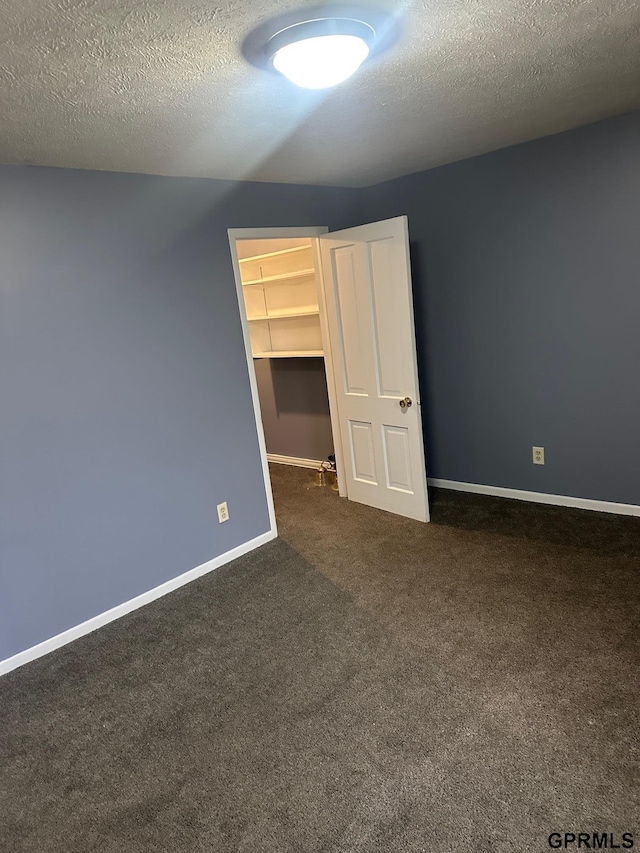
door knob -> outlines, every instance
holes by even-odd
[[[405,398],[399,401],[399,405],[403,410],[408,408],[412,406],[412,401],[410,397],[405,397]]]

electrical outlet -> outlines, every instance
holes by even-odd
[[[544,447],[534,446],[533,445],[532,450],[533,464],[540,465],[545,465],[545,455]]]
[[[229,513],[227,504],[228,503],[224,502],[217,505],[217,511],[220,524],[221,523],[229,520]]]

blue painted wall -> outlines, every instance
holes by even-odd
[[[432,477],[619,502],[640,503],[640,113],[635,113],[380,185],[363,192],[363,209],[370,220],[408,214],[410,231],[420,372],[423,389],[428,471]],[[546,447],[546,466],[532,465],[531,445]]]
[[[266,531],[269,525],[226,228],[283,225],[351,225],[356,217],[357,193],[351,190],[225,182],[22,167],[0,167],[0,527],[0,661],[160,584]],[[218,525],[215,504],[228,500],[231,521]]]
[[[326,460],[334,451],[328,395],[325,363],[323,358],[299,358],[295,359],[258,359],[254,362],[256,374],[267,453],[315,460]]]

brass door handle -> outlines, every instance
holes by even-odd
[[[402,409],[407,409],[412,406],[412,401],[410,397],[405,397],[405,398],[399,401],[399,404]]]

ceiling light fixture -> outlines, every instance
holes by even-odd
[[[243,46],[243,54],[254,65],[279,72],[295,85],[309,89],[326,89],[343,82],[351,76],[371,54],[387,46],[396,34],[395,20],[390,13],[380,10],[369,10],[359,7],[325,6],[287,14],[265,24],[248,36]]]
[[[349,78],[368,57],[375,33],[371,27],[360,21],[340,19],[322,19],[302,23],[285,29],[276,34],[267,45],[273,67],[293,83],[304,88],[321,89],[332,87]]]

